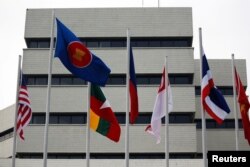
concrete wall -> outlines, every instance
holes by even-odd
[[[168,56],[168,68],[169,73],[194,73],[193,48],[134,48],[133,51],[134,60],[136,73],[148,73],[152,74],[157,73],[157,74],[162,73],[165,57]],[[28,74],[48,74],[49,49],[24,49],[24,58],[23,73]],[[91,49],[91,51],[100,57],[110,68],[112,74],[117,74],[126,73],[126,61],[127,53],[126,48],[99,48],[97,49]],[[54,58],[53,61],[53,74],[69,74],[68,70],[65,68],[58,58]]]
[[[83,8],[81,9],[55,9],[55,15],[69,28],[79,37],[125,37],[127,28],[130,28],[132,36],[143,37],[147,36],[151,37],[164,36],[181,37],[193,36],[192,17],[192,8],[108,8]],[[52,9],[27,9],[26,15],[25,38],[40,37],[50,37]]]
[[[86,144],[86,126],[78,125],[50,125],[49,129],[48,152],[55,153],[84,153]],[[170,152],[184,153],[195,152],[197,151],[196,144],[196,124],[185,124],[185,126],[181,124],[175,125],[170,125],[169,132],[169,140]],[[164,152],[164,137],[165,139],[164,127],[162,127],[161,131],[161,136],[162,140],[160,144],[156,145],[156,139],[151,135],[145,132],[146,125],[138,125],[136,126],[131,126],[130,131],[130,152],[139,153],[151,152],[152,153]],[[25,130],[25,142],[23,142],[18,140],[17,148],[17,152],[43,153],[43,142],[44,126],[38,125],[29,125]],[[90,148],[91,152],[96,153],[124,153],[124,145],[125,135],[124,126],[121,126],[122,130],[120,140],[117,144],[103,136],[98,133],[91,131],[91,144]]]
[[[86,112],[87,98],[87,86],[56,86],[51,88],[51,112]],[[174,87],[173,85],[172,90],[174,107],[173,110],[175,112],[195,112],[195,106],[194,87]],[[107,99],[110,103],[114,112],[125,112],[126,108],[126,99],[125,95],[126,95],[124,86],[120,87],[116,86],[107,86],[102,89]],[[147,112],[151,113],[153,109],[156,96],[158,90],[158,86],[143,87],[139,86],[138,88],[139,104],[140,112]],[[29,87],[30,96],[33,112],[45,112],[46,102],[47,92],[46,94],[47,87],[43,86],[35,87]]]
[[[67,167],[71,166],[78,167],[84,167],[87,165],[86,164],[85,160],[80,160],[66,159],[68,160],[62,159],[48,159],[48,167]],[[107,159],[103,160],[91,159],[90,162],[90,166],[97,167],[99,166],[104,167],[125,167],[125,163],[124,160],[116,159]],[[196,167],[202,167],[202,163],[203,163],[202,159],[170,159],[169,165],[171,165],[168,167],[185,167],[189,166]],[[153,167],[151,166],[160,167],[165,167],[165,160],[145,159],[141,160],[130,160],[130,166],[133,167],[143,166],[144,167]],[[16,166],[17,167],[42,167],[43,163],[44,162],[40,159],[17,159]],[[9,159],[0,159],[0,166],[3,167],[10,167],[11,165],[11,160]]]

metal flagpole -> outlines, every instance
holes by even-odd
[[[158,9],[160,6],[160,0],[158,0]]]
[[[50,107],[51,89],[51,84],[52,66],[53,55],[54,39],[54,27],[55,13],[53,8],[52,12],[51,29],[50,49],[49,61],[48,78],[47,96],[46,109],[46,118],[45,123],[44,138],[44,142],[43,159],[43,167],[47,167],[47,159],[48,141],[48,129],[49,119]]]
[[[203,29],[199,28],[199,34],[200,50],[200,78],[201,94],[200,102],[201,104],[201,109],[202,125],[202,143],[203,159],[203,166],[206,167],[207,167],[207,156],[206,151],[207,153],[206,142],[206,124],[205,113],[203,108],[202,97],[203,96],[202,89],[202,60],[203,54],[202,37],[202,30]]]
[[[129,100],[129,80],[130,76],[129,69],[130,65],[129,67],[130,61],[130,38],[129,29],[127,29],[127,66],[126,83],[126,123],[125,130],[126,128],[125,133],[125,167],[129,167],[129,105],[130,107]]]
[[[237,99],[236,94],[235,78],[235,69],[234,58],[234,54],[232,54],[232,79],[233,87],[234,103],[234,109],[235,125],[235,137],[236,147],[236,151],[240,150],[239,149],[239,132],[238,121],[238,117],[237,113],[239,112],[237,110],[236,97]]]
[[[169,111],[168,106],[168,82],[169,84],[168,77],[168,58],[166,55],[165,62],[165,82],[166,98],[166,108],[165,123],[165,153],[166,167],[169,167],[169,120],[168,109]]]
[[[90,102],[91,88],[91,84],[92,83],[88,82],[87,93],[87,112],[86,110],[87,116],[86,135],[86,167],[89,167],[90,163],[90,111],[89,113],[90,109]]]
[[[19,95],[20,83],[21,79],[20,81],[21,71],[21,55],[19,55],[18,64],[17,79],[16,95],[16,103],[15,110],[14,123],[13,138],[13,146],[12,161],[12,167],[15,167],[16,153],[16,141],[17,129],[16,131],[17,127],[17,122],[18,106],[18,99]]]

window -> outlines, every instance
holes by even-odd
[[[126,84],[126,80],[125,75],[120,75],[122,76],[111,76],[108,78],[107,85],[125,85]]]
[[[48,159],[84,159],[86,158],[86,154],[84,153],[48,153]],[[129,153],[129,158],[132,159],[165,159],[165,153],[161,152],[157,152],[159,153]],[[93,159],[124,159],[125,155],[124,153],[90,153],[90,158]],[[202,158],[200,155],[201,154],[192,153],[170,153],[169,156],[172,159],[183,159]],[[18,153],[18,155],[17,156],[22,159],[41,159],[43,158],[42,153]]]
[[[31,123],[34,124],[45,124],[45,114],[41,115],[41,114],[35,116],[35,112],[32,117],[32,119]]]
[[[73,78],[73,85],[86,85],[87,84],[86,81],[79,78]]]
[[[47,85],[48,83],[47,79],[48,80],[49,79],[42,77],[37,77],[35,80],[36,85]]]
[[[51,113],[49,123],[52,124],[86,124],[86,113]],[[173,113],[169,115],[169,123],[178,124],[178,123],[182,124],[189,123],[193,123],[193,113]],[[152,113],[140,113],[136,120],[135,124],[150,124]],[[45,122],[45,113],[33,113],[31,124],[44,124]],[[125,124],[125,114],[124,112],[122,113],[115,113],[115,115],[117,119],[120,124]],[[163,123],[165,123],[165,119],[163,117]]]
[[[38,48],[38,42],[36,41],[32,41],[28,44],[29,46],[29,48]]]
[[[149,41],[149,45],[148,43],[149,47],[157,47],[161,46],[161,41]]]
[[[149,46],[149,42],[147,41],[143,41],[145,40],[141,41],[137,41],[136,43],[136,47],[148,47]]]
[[[0,133],[0,142],[8,139],[12,137],[13,135],[13,128],[9,128],[11,129],[8,129]]]
[[[52,76],[51,84],[54,85],[60,85],[61,81],[60,83],[60,77],[54,77]]]
[[[174,41],[162,41],[161,44],[162,47],[174,47]]]
[[[145,77],[140,76],[136,78],[137,82],[138,85],[149,84],[149,79]],[[159,81],[158,85],[160,83]]]
[[[111,47],[126,47],[125,41],[111,41]]]
[[[216,129],[214,128],[223,129],[234,129],[235,127],[235,123],[234,119],[228,119],[224,120],[222,124],[220,126],[215,120],[209,119],[207,119],[206,122],[206,128],[209,129]],[[195,121],[197,130],[198,129],[201,129],[202,128],[202,124],[200,119],[196,119]],[[239,128],[243,129],[241,128],[244,128],[242,126],[242,122],[239,118],[238,123]]]
[[[100,43],[100,47],[111,47],[111,42],[109,41],[101,41]]]
[[[86,119],[84,118],[87,118],[83,115],[72,115],[72,124],[81,124],[86,123]]]
[[[219,86],[217,87],[220,92],[224,95],[233,95],[233,87],[231,86]],[[201,95],[201,90],[200,86],[196,86],[195,89],[195,95]]]
[[[59,117],[56,115],[50,115],[49,122],[51,124],[58,124],[59,122]]]
[[[86,124],[86,113],[51,113],[50,116],[49,123],[52,124]],[[32,118],[31,124],[44,124],[45,122],[45,113],[33,113]]]
[[[49,48],[50,46],[50,42],[48,41],[39,41],[38,44],[38,48]]]
[[[59,124],[71,124],[71,117],[67,115],[61,115],[59,118]]]
[[[71,77],[62,77],[60,82],[62,82],[59,84],[64,85],[72,85],[73,83],[73,78]]]
[[[192,45],[192,37],[132,37],[131,40],[131,46],[136,47],[191,47]],[[109,37],[105,38],[82,38],[80,37],[81,42],[88,47],[126,47],[126,37],[118,38]],[[30,48],[49,48],[50,46],[50,39],[38,38],[28,38],[27,40],[26,38],[27,47]]]
[[[87,47],[92,47],[90,48],[99,47],[99,43],[96,41],[88,41],[87,43]]]
[[[160,84],[161,82],[161,77],[153,76],[149,78],[149,83],[152,84]]]
[[[193,82],[193,74],[169,74],[169,79],[171,84],[192,84]]]
[[[136,120],[136,124],[150,124],[151,120],[152,114],[148,114],[144,113],[145,114],[141,113],[143,114],[140,113]]]
[[[174,114],[170,114],[169,117],[169,123],[193,123],[193,119],[194,115],[193,113],[178,113]]]

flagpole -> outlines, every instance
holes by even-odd
[[[235,67],[234,58],[234,54],[230,55],[232,56],[232,77],[233,89],[234,105],[234,109],[235,125],[235,137],[236,147],[236,151],[240,150],[239,149],[239,132],[238,121],[238,117],[237,113],[239,112],[237,110],[236,97],[237,99],[236,94],[235,78]]]
[[[166,99],[166,107],[165,122],[165,153],[166,167],[169,167],[169,122],[168,107],[168,82],[169,84],[168,75],[168,58],[166,55],[165,62],[165,83]]]
[[[202,30],[203,29],[199,28],[199,33],[200,55],[200,79],[201,95],[200,101],[201,105],[201,109],[202,125],[202,143],[203,159],[203,166],[206,167],[207,167],[207,156],[206,151],[207,153],[206,142],[206,124],[205,113],[203,108],[202,95],[203,97],[202,88],[202,61],[203,53],[202,36]]]
[[[127,66],[126,83],[126,118],[125,135],[125,167],[129,167],[129,77],[130,79],[129,72],[130,55],[130,38],[129,29],[127,29]]]
[[[48,141],[48,128],[49,120],[50,106],[51,90],[52,66],[53,55],[54,39],[54,27],[55,13],[53,8],[52,12],[51,29],[50,49],[49,61],[48,78],[47,96],[46,107],[46,116],[45,125],[44,138],[44,142],[43,159],[43,167],[47,167],[47,159]]]
[[[86,110],[87,114],[86,130],[86,167],[89,167],[90,165],[90,111],[89,113],[90,107],[90,102],[91,86],[91,82],[88,82],[87,91],[87,112]]]
[[[21,74],[20,76],[21,70],[20,71],[21,67],[21,55],[19,55],[18,62],[17,80],[16,95],[16,103],[15,110],[14,123],[13,138],[13,145],[12,160],[12,167],[15,167],[16,153],[16,137],[17,131],[16,133],[17,125],[17,121],[18,105],[19,90],[20,88],[20,78]]]

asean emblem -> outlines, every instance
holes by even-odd
[[[72,41],[74,42],[69,43],[68,48],[67,47],[68,51],[69,58],[71,62],[74,66],[78,68],[82,68],[86,67],[91,63],[92,59],[92,54],[90,52],[81,42],[77,41]]]

